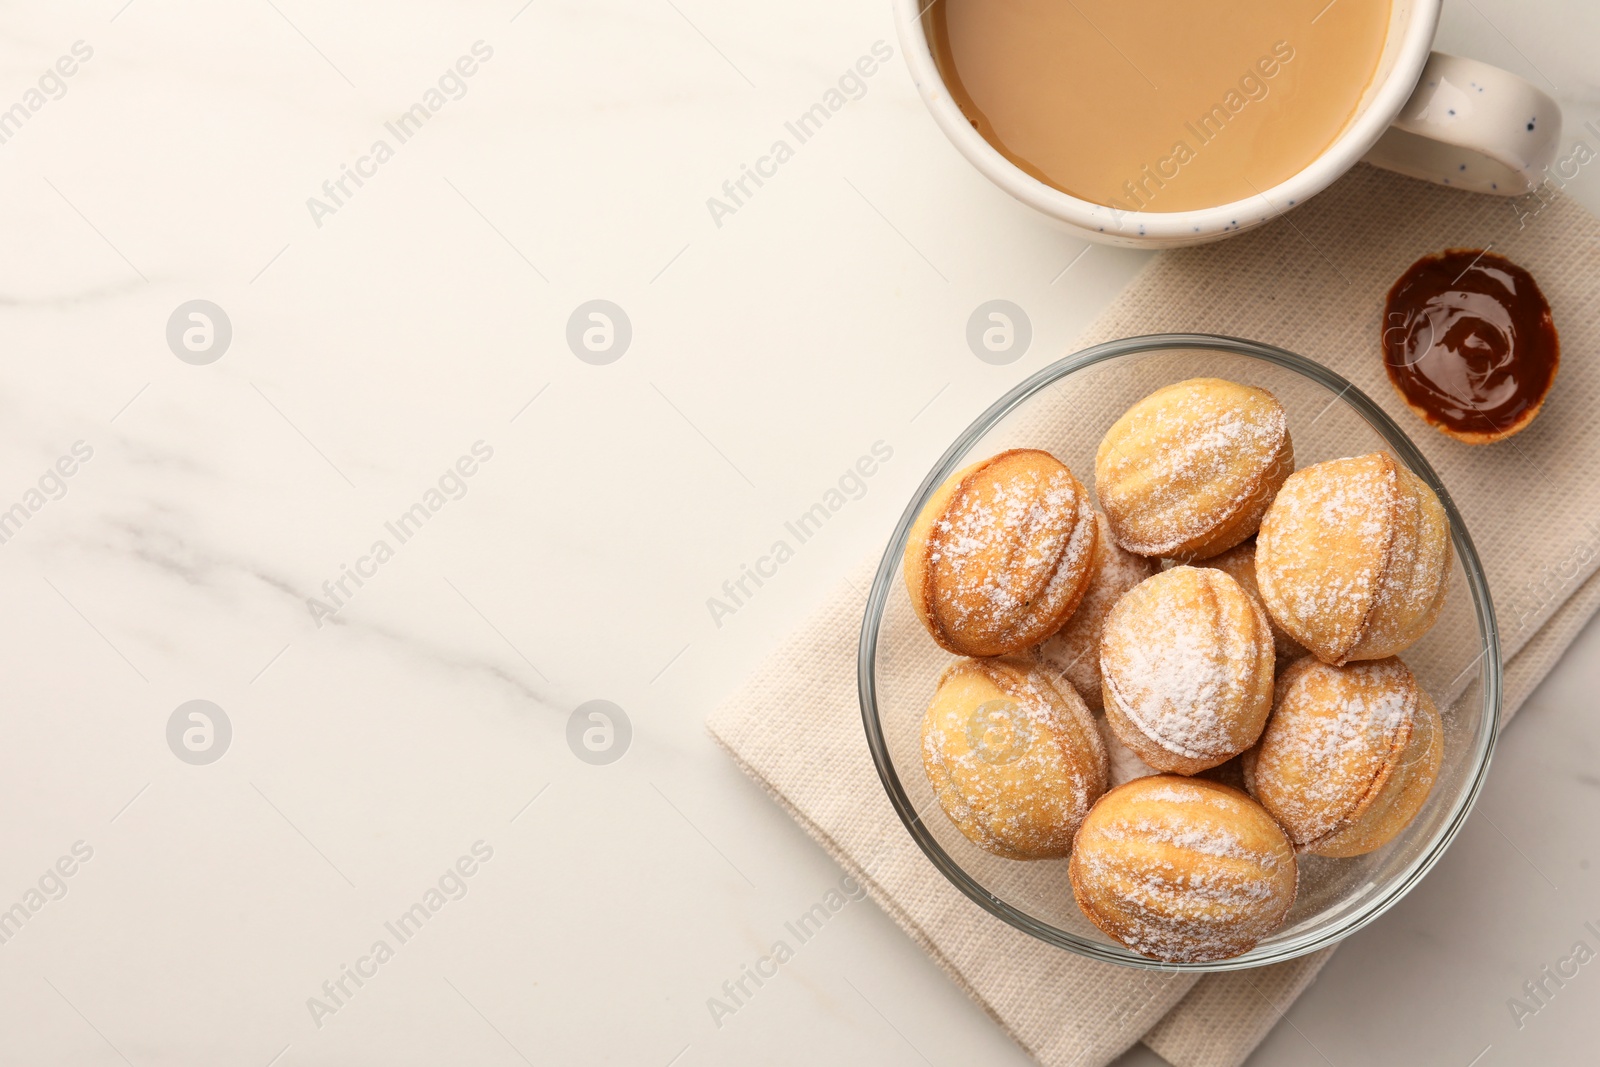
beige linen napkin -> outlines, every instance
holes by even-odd
[[[1382,405],[1409,431],[1435,467],[1464,517],[1489,575],[1506,659],[1505,716],[1514,712],[1600,605],[1600,492],[1591,473],[1600,467],[1600,426],[1592,419],[1600,393],[1600,224],[1579,207],[1559,198],[1534,215],[1527,205],[1443,189],[1362,166],[1291,215],[1231,241],[1159,255],[1090,329],[1077,348],[1123,336],[1163,332],[1210,332],[1251,338],[1299,352],[1338,371]],[[1100,1067],[1140,1039],[1177,1067],[1233,1067],[1244,1060],[1318,971],[1332,950],[1273,966],[1196,978],[1101,964],[1046,945],[991,917],[942,878],[907,835],[883,792],[867,750],[856,696],[856,641],[875,557],[855,570],[811,619],[707,723],[715,739],[841,864],[862,879],[877,902],[1028,1052],[1048,1067]],[[1487,448],[1461,445],[1423,426],[1392,393],[1377,352],[1384,296],[1393,280],[1417,257],[1449,247],[1491,248],[1531,270],[1551,304],[1562,342],[1564,365],[1539,421],[1522,434]]]

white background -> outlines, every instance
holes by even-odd
[[[847,906],[734,1016],[715,1025],[705,1003],[838,881],[839,870],[709,742],[701,721],[854,563],[878,549],[909,493],[952,436],[1007,386],[1058,356],[1145,259],[1065,237],[985,183],[946,143],[915,98],[899,57],[719,229],[704,204],[893,27],[886,3],[747,4],[723,0],[375,2],[108,0],[7,7],[0,65],[0,109],[81,39],[95,54],[0,150],[0,308],[6,340],[0,419],[0,508],[11,504],[80,439],[94,457],[0,549],[5,740],[0,745],[0,908],[17,901],[78,840],[94,854],[0,951],[0,1063],[58,1064],[1016,1063],[1027,1060],[870,902]],[[1600,963],[1586,968],[1519,1031],[1505,1004],[1596,921],[1597,629],[1592,627],[1507,733],[1478,812],[1426,884],[1346,946],[1252,1061],[1277,1064],[1577,1062],[1600,1039]],[[1556,86],[1572,129],[1600,112],[1595,73],[1600,16],[1584,1],[1450,0],[1439,44]],[[894,459],[740,611],[715,627],[705,603],[879,439]],[[468,886],[319,1028],[307,1002],[479,839],[495,850]],[[305,604],[480,439],[494,457],[320,629]],[[494,49],[466,87],[319,227],[306,204],[479,39]],[[1001,368],[974,359],[962,335],[971,309],[994,297],[1024,306],[1035,331],[1025,358]],[[217,363],[191,367],[167,349],[167,316],[196,297],[226,309],[234,341]],[[563,339],[569,314],[594,297],[625,308],[634,339],[613,365],[580,363]],[[590,767],[568,750],[568,714],[597,697],[624,708],[634,737],[620,762]],[[234,731],[223,759],[191,767],[166,747],[168,716],[196,697],[221,705]],[[1593,210],[1600,183],[1587,171],[1569,191]]]

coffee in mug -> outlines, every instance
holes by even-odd
[[[930,45],[944,83],[965,116],[990,144],[1024,172],[1074,197],[1128,212],[1182,212],[1245,200],[1283,182],[1315,161],[1352,120],[1375,77],[1391,21],[1390,0],[1214,0],[934,0],[929,27]]]

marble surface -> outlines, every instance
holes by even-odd
[[[0,404],[0,510],[19,504],[0,548],[6,702],[0,761],[0,910],[0,992],[0,1062],[33,1064],[1026,1063],[1026,1057],[871,904],[839,890],[839,870],[708,741],[701,720],[883,535],[937,452],[997,393],[1057,355],[1142,264],[1143,253],[1084,247],[988,186],[937,133],[894,55],[829,123],[720,219],[705,205],[893,30],[886,4],[749,5],[723,0],[375,2],[99,0],[8,8],[0,109],[24,105],[0,144],[6,389]],[[1599,629],[1592,626],[1507,735],[1480,810],[1428,882],[1346,948],[1256,1054],[1256,1063],[1574,1063],[1600,1040],[1600,973],[1587,966],[1520,1021],[1506,1005],[1600,921],[1594,873]],[[1450,0],[1439,43],[1554,85],[1573,126],[1600,113],[1593,54],[1600,18],[1588,3]],[[734,601],[729,591],[783,531],[875,446],[890,453],[819,532]],[[975,359],[963,332],[975,306],[1013,300],[1033,324],[1027,354],[1004,367]],[[571,331],[574,310],[600,299],[624,311],[629,341]],[[794,954],[739,1003],[724,992],[782,938]],[[803,942],[785,926],[819,902],[837,905]],[[1594,210],[1600,182],[1585,170],[1567,191]]]

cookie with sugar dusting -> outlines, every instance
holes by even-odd
[[[1349,857],[1371,852],[1390,842],[1410,824],[1425,803],[1439,771],[1443,750],[1443,725],[1439,712],[1407,666],[1397,657],[1333,667],[1308,655],[1290,666],[1279,679],[1274,712],[1257,746],[1242,757],[1246,787],[1278,822],[1298,850],[1322,856]]]
[[[1262,604],[1256,573],[1256,541],[1252,538],[1216,556],[1210,558],[1197,565],[1220,569],[1233,577],[1248,594],[1258,602]],[[1267,612],[1267,617],[1273,637],[1279,664],[1285,666],[1308,651],[1302,646]]]
[[[939,646],[962,656],[997,656],[1024,651],[1059,630],[1078,606],[1093,576],[1097,528],[1088,492],[1067,467],[1045,451],[1016,448],[971,465],[951,476],[935,491],[911,527],[903,559],[904,579],[914,610]]]
[[[1097,513],[1098,536],[1093,578],[1080,604],[1064,626],[1039,646],[1038,655],[1042,662],[1059,672],[1075,689],[1092,711],[1100,712],[1103,708],[1099,645],[1106,619],[1115,603],[1127,592],[1160,569],[1158,561],[1129,552],[1113,541],[1104,513]]]
[[[1146,763],[1163,771],[1192,774],[1223,763],[1256,743],[1272,706],[1275,652],[1268,620],[1260,605],[1228,574],[1218,569],[1178,566],[1143,581],[1115,604],[1107,620],[1100,646],[1103,700],[1108,721],[1120,739]]]
[[[1437,496],[1420,478],[1385,453],[1327,461],[1297,472],[1283,484],[1262,522],[1256,549],[1256,575],[1265,608],[1284,630],[1318,658],[1332,664],[1388,657],[1409,647],[1431,627],[1442,609],[1451,572],[1452,552],[1448,519]]]
[[[1068,871],[1075,899],[1084,913],[1107,936],[1142,955],[1170,962],[1206,962],[1238,956],[1281,927],[1296,896],[1299,869],[1292,846],[1267,811],[1243,792],[1210,780],[1161,775],[1135,779],[1107,793],[1089,814],[1075,840]]]
[[[990,853],[1017,860],[1067,856],[1074,835],[1092,806],[1108,787],[1108,758],[1092,715],[1070,686],[1059,686],[1028,657],[959,660],[944,671],[923,722],[922,741],[925,771],[944,812],[966,837]]]
[[[1224,552],[1254,533],[1279,487],[1295,467],[1286,412],[1269,391],[1214,378],[1199,378],[1168,385],[1139,401],[1111,426],[1098,448],[1095,465],[1095,490],[1119,545],[1136,554],[1194,560]]]

